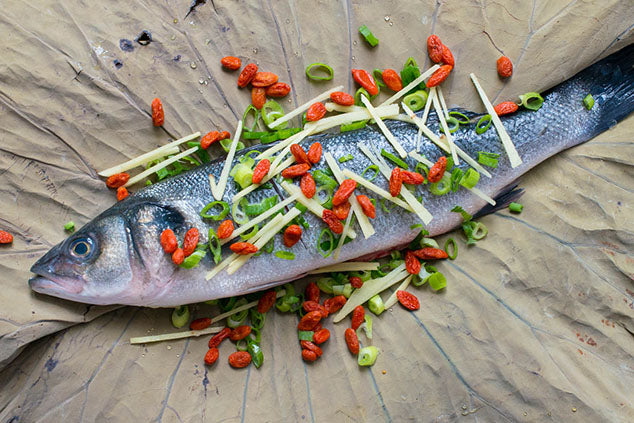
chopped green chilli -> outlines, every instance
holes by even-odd
[[[201,210],[200,215],[202,218],[206,218],[211,219],[216,221],[224,219],[228,214],[230,210],[228,203],[224,201],[214,201],[209,203]],[[217,205],[222,209],[218,213],[214,214],[207,213],[213,210]]]
[[[328,81],[333,79],[334,71],[331,67],[323,63],[313,63],[307,67],[305,72],[308,78],[312,80],[319,81]],[[315,70],[314,72],[312,68],[316,68],[316,71],[320,71],[321,73],[326,75],[315,74]]]
[[[444,248],[445,252],[448,254],[448,258],[451,260],[455,260],[457,256],[458,252],[458,247],[456,242],[453,238],[449,238],[445,243]]]
[[[70,221],[65,224],[64,225],[64,230],[68,232],[74,232],[75,228],[75,223],[72,221]]]
[[[384,148],[381,151],[381,156],[382,156],[386,158],[398,166],[402,168],[407,170],[409,168],[407,163],[405,161],[391,153],[387,152]]]
[[[462,125],[466,125],[470,123],[470,119],[467,116],[460,112],[454,111],[449,112],[449,117],[454,117],[458,122],[458,123]]]
[[[589,94],[583,99],[583,103],[585,107],[587,110],[591,110],[593,107],[595,103],[595,101],[592,95],[593,94]]]
[[[521,213],[523,209],[523,205],[519,203],[513,202],[512,201],[509,205],[509,210],[512,212],[517,213]]]
[[[500,155],[501,154],[479,151],[478,154],[478,162],[483,165],[486,166],[493,168],[497,168],[498,164],[498,159]]]
[[[524,108],[534,111],[536,111],[541,108],[544,101],[540,94],[536,92],[529,92],[519,96],[519,97]]]
[[[366,120],[362,120],[364,121],[359,121],[341,125],[340,128],[340,132],[345,132],[357,130],[366,127],[368,121]]]
[[[287,251],[283,251],[281,250],[275,252],[275,256],[281,259],[288,260],[294,260],[295,258],[295,254],[291,252]]]
[[[428,93],[424,90],[419,90],[407,95],[403,99],[403,103],[408,106],[411,110],[415,112],[424,108],[428,98]]]
[[[346,162],[354,159],[354,156],[352,154],[348,154],[348,155],[343,156],[338,159],[339,163],[344,163]]]
[[[488,130],[490,128],[492,120],[490,115],[488,114],[485,115],[481,117],[476,125],[476,133],[478,134],[482,134]]]
[[[359,27],[359,33],[363,36],[366,41],[371,47],[376,47],[374,46],[378,45],[379,41],[367,27],[366,25],[363,25]]]

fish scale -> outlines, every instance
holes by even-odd
[[[218,180],[225,161],[218,160],[143,189],[107,210],[51,250],[34,264],[31,270],[38,275],[29,281],[33,290],[66,299],[95,304],[125,304],[159,307],[175,306],[258,291],[301,277],[313,269],[364,256],[375,255],[403,245],[415,237],[419,230],[411,226],[421,223],[417,215],[395,206],[388,214],[377,204],[377,217],[371,221],[377,233],[366,240],[356,224],[357,237],[345,245],[336,261],[332,255],[324,259],[317,249],[317,240],[325,225],[320,218],[307,212],[303,214],[310,227],[303,232],[302,242],[289,249],[283,246],[282,237],[276,235],[274,250],[289,250],[295,254],[295,260],[283,260],[270,253],[251,258],[232,276],[223,271],[207,281],[204,276],[214,265],[209,253],[193,270],[173,266],[169,255],[163,253],[159,241],[163,228],[172,228],[180,239],[189,228],[198,227],[203,243],[208,241],[209,227],[216,228],[221,223],[200,218],[199,211],[213,199],[207,175],[212,174]],[[523,110],[501,119],[523,161],[521,165],[511,168],[497,133],[493,126],[483,134],[477,135],[473,127],[481,115],[458,109],[470,118],[473,124],[460,127],[453,135],[455,144],[475,159],[480,151],[500,154],[498,167],[490,170],[491,178],[481,177],[477,187],[491,197],[498,195],[510,184],[533,167],[560,151],[586,141],[619,122],[634,110],[634,45],[630,45],[543,94],[545,101],[538,111]],[[301,143],[306,149],[315,141],[321,142],[324,152],[330,152],[336,159],[351,154],[354,159],[340,164],[341,168],[360,174],[372,163],[357,147],[360,142],[374,149],[396,152],[375,125],[357,131],[310,136]],[[433,216],[431,223],[425,226],[432,236],[447,232],[460,224],[461,216],[449,211],[457,204],[473,215],[487,203],[464,188],[440,197],[431,194],[426,184],[415,188],[415,196],[422,196],[423,203]],[[414,150],[417,130],[414,124],[386,119],[386,125],[407,151]],[[286,199],[288,193],[273,179],[269,187],[262,187],[247,196],[249,202],[257,202],[274,194]],[[445,153],[423,136],[420,152],[433,162]],[[79,259],[69,252],[73,244],[87,240],[93,245],[87,257]],[[238,191],[234,183],[230,182],[222,199],[229,202]],[[588,112],[581,101],[590,92],[596,100],[594,108]],[[427,124],[434,133],[440,134],[436,114],[431,112]],[[249,150],[263,151],[271,146],[257,145],[237,153],[233,165]],[[388,181],[379,173],[373,183],[388,189]],[[378,197],[359,186],[354,194],[365,193],[371,198]],[[324,159],[312,169],[327,170]],[[409,157],[405,160],[412,171],[417,163]],[[231,253],[227,244],[223,249],[223,258]],[[459,168],[468,169],[462,159]]]

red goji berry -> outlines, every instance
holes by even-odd
[[[387,69],[382,72],[382,78],[387,87],[393,91],[399,91],[403,88],[402,81],[399,75],[395,70],[391,69]]]
[[[302,229],[298,225],[295,224],[288,226],[284,232],[283,237],[283,241],[285,246],[289,248],[293,246],[301,239],[302,233]]]
[[[160,242],[162,247],[165,253],[172,254],[178,247],[178,243],[175,233],[170,229],[166,229],[161,233]]]
[[[239,75],[237,85],[242,88],[247,86],[253,79],[258,70],[258,66],[253,63],[248,63],[244,68]]]
[[[190,228],[186,233],[184,237],[183,246],[183,250],[185,257],[187,257],[192,254],[195,250],[199,240],[199,232],[197,228]]]
[[[263,88],[253,87],[251,93],[251,97],[253,106],[260,111],[266,102],[266,98],[265,89]]]
[[[390,177],[389,184],[389,191],[392,196],[395,197],[399,195],[401,190],[402,185],[401,168],[395,167],[392,172]]]
[[[127,173],[119,173],[111,175],[107,178],[106,183],[107,187],[114,189],[118,188],[126,184],[130,178],[130,175]]]
[[[258,312],[263,314],[269,311],[275,303],[277,295],[274,290],[269,290],[259,299],[257,307]]]
[[[318,142],[314,142],[310,147],[307,156],[310,162],[314,164],[318,163],[320,161],[322,153],[322,145]]]
[[[313,362],[317,360],[317,356],[315,352],[307,349],[303,349],[302,352],[302,359],[307,362]]]
[[[221,344],[223,340],[229,337],[232,331],[229,327],[225,327],[218,333],[211,338],[208,343],[208,347],[211,348],[216,348]]]
[[[329,330],[325,328],[321,328],[321,329],[315,331],[313,335],[313,343],[320,344],[324,343],[325,342],[329,339],[330,335],[330,334]]]
[[[515,103],[511,101],[506,101],[501,103],[500,103],[494,107],[494,109],[497,115],[501,116],[516,112],[518,110],[519,106]]]
[[[117,200],[120,201],[128,197],[129,193],[127,189],[124,187],[122,186],[117,189]]]
[[[365,311],[363,307],[364,306],[358,305],[353,311],[353,313],[351,319],[351,328],[356,331],[359,327],[364,321],[365,317]]]
[[[234,224],[231,220],[227,219],[222,222],[219,226],[217,230],[217,235],[219,239],[225,239],[231,237],[232,234],[234,230]]]
[[[300,344],[303,349],[307,350],[312,351],[319,357],[323,354],[323,352],[321,348],[312,342],[308,341],[300,341]]]
[[[306,113],[306,120],[311,122],[319,120],[324,117],[327,111],[323,103],[317,102],[310,106]]]
[[[266,176],[270,169],[271,163],[269,159],[262,159],[256,166],[253,173],[252,180],[252,184],[257,184],[261,183],[264,177]]]
[[[164,112],[162,103],[159,98],[154,98],[151,104],[152,116],[153,125],[160,128],[164,123]]]
[[[376,215],[376,211],[374,205],[368,197],[364,195],[358,195],[356,196],[358,203],[359,203],[364,214],[368,217],[374,219]]]
[[[316,191],[316,185],[314,179],[310,173],[306,173],[306,174],[302,176],[300,182],[300,186],[301,190],[305,197],[311,198],[315,195]]]
[[[210,326],[212,322],[211,318],[206,317],[204,318],[200,318],[193,320],[190,324],[190,330],[201,330],[205,329]]]
[[[335,193],[332,200],[334,206],[340,205],[347,201],[350,196],[354,191],[356,189],[357,183],[354,179],[345,179],[341,184]]]
[[[289,94],[291,88],[287,83],[278,82],[273,84],[266,88],[266,94],[268,97],[279,98],[284,97]]]
[[[251,83],[253,87],[268,87],[274,84],[278,81],[278,76],[271,72],[257,72],[254,77]]]
[[[305,163],[310,165],[310,162],[308,157],[306,153],[302,147],[298,144],[294,143],[296,144],[291,144],[290,149],[291,154],[293,155],[297,163],[300,164]]]
[[[233,353],[229,356],[228,361],[231,366],[235,368],[242,368],[246,367],[250,364],[251,360],[251,355],[246,351],[238,351]]]
[[[353,79],[360,85],[372,96],[378,95],[378,87],[371,74],[365,70],[361,69],[352,69]]]
[[[359,343],[358,338],[355,331],[351,328],[347,328],[345,332],[345,338],[347,346],[349,350],[352,354],[357,355],[359,352]]]
[[[232,56],[226,56],[221,59],[221,65],[227,69],[232,70],[236,70],[240,68],[241,66],[241,61],[239,58]]]
[[[211,365],[216,362],[219,357],[219,351],[218,349],[214,347],[209,349],[204,358],[204,361],[206,365]]]
[[[324,301],[324,306],[330,315],[336,312],[342,308],[345,304],[347,300],[345,296],[341,295],[339,295],[328,299]]]
[[[313,282],[311,282],[306,286],[305,293],[305,297],[307,301],[313,301],[319,303],[320,295],[320,290],[317,284]]]
[[[13,242],[13,235],[10,233],[6,231],[0,230],[0,244],[9,244]]]
[[[513,70],[513,65],[511,61],[508,57],[504,56],[501,56],[497,61],[497,71],[500,77],[505,78],[512,76]]]
[[[211,131],[204,135],[201,139],[201,149],[205,149],[209,148],[212,144],[220,140],[220,132],[213,130],[215,131]]]
[[[455,66],[455,61],[453,55],[451,51],[447,46],[443,45],[442,57],[441,61],[446,65]]]
[[[313,332],[316,332],[322,330],[322,326],[321,322],[317,324],[313,330]]]
[[[437,70],[431,76],[426,83],[427,87],[433,87],[438,85],[444,81],[448,76],[453,68],[451,65],[443,65]]]
[[[351,205],[349,201],[347,201],[342,204],[335,206],[333,206],[332,210],[335,214],[337,218],[341,220],[345,220],[348,216],[351,208]]]
[[[330,94],[330,98],[334,103],[345,106],[350,106],[354,105],[354,97],[351,95],[347,93],[339,91]]]
[[[333,211],[326,209],[322,213],[322,219],[329,227],[332,232],[336,234],[341,234],[343,231],[343,225],[337,217]]]
[[[438,36],[432,34],[428,37],[427,42],[428,53],[431,61],[435,63],[439,63],[442,59],[443,48],[444,46]]]
[[[362,287],[363,285],[363,280],[359,277],[353,276],[349,278],[349,281],[352,287],[356,289],[358,289]]]
[[[405,170],[401,170],[401,178],[403,182],[403,183],[415,185],[423,184],[424,182],[424,176],[419,173]]]
[[[220,134],[219,140],[229,139],[231,136],[229,132],[227,131],[222,131]]]
[[[179,265],[183,263],[185,256],[182,248],[177,248],[172,254],[172,260],[174,264]]]
[[[420,306],[418,298],[414,295],[406,291],[398,290],[396,294],[398,301],[406,308],[413,311],[418,310]]]
[[[423,260],[445,259],[448,258],[448,254],[442,249],[429,247],[411,251],[415,256]]]
[[[304,331],[312,331],[315,327],[320,321],[322,317],[322,313],[319,311],[311,311],[304,315],[298,324],[297,329]]]
[[[405,257],[405,263],[407,272],[411,274],[419,274],[419,273],[421,269],[421,264],[417,258],[411,251],[407,251]]]
[[[317,311],[320,312],[322,318],[326,318],[329,314],[325,307],[317,302],[313,301],[305,301],[302,305],[303,309],[307,312]]]
[[[428,174],[428,178],[429,182],[434,183],[439,182],[442,178],[445,172],[447,165],[447,160],[445,156],[441,156],[437,161],[431,168]]]
[[[304,164],[299,164],[290,166],[282,171],[281,174],[283,178],[288,178],[292,179],[297,177],[302,176],[307,173],[311,165],[303,163]]]
[[[245,255],[257,253],[258,249],[255,245],[247,242],[238,242],[231,245],[230,248],[233,252],[239,255]]]
[[[251,327],[247,325],[243,325],[237,327],[233,329],[229,337],[232,341],[238,341],[245,338],[247,336],[251,333]]]

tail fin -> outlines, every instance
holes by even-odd
[[[494,206],[487,204],[479,211],[474,215],[474,218],[478,218],[495,212],[507,208],[511,202],[514,202],[520,198],[524,193],[524,188],[517,188],[519,184],[513,183],[506,187],[497,195],[495,199],[496,205]]]

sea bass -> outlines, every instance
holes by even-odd
[[[209,228],[217,228],[220,222],[202,218],[200,212],[213,198],[209,182],[210,173],[218,180],[224,161],[220,159],[172,178],[150,185],[105,211],[50,251],[32,266],[31,271],[36,274],[28,283],[34,291],[80,302],[95,304],[121,304],[156,307],[175,306],[258,291],[299,278],[316,268],[390,250],[411,241],[420,230],[411,226],[421,222],[417,215],[397,206],[388,213],[380,207],[376,195],[359,186],[355,191],[377,199],[376,218],[371,221],[376,233],[366,239],[356,225],[356,238],[344,245],[338,258],[322,256],[317,249],[318,237],[326,226],[320,218],[306,211],[303,215],[309,226],[303,231],[302,240],[289,249],[284,247],[281,234],[274,237],[274,250],[290,250],[296,257],[291,261],[266,253],[252,257],[231,276],[224,269],[207,281],[204,275],[216,265],[208,253],[196,268],[186,269],[173,264],[169,255],[163,252],[160,242],[161,231],[170,227],[181,241],[188,228],[199,228],[202,243],[206,243]],[[525,172],[558,152],[589,140],[626,117],[634,110],[634,44],[624,49],[582,71],[572,78],[544,93],[544,104],[538,111],[523,110],[501,119],[524,162],[515,168],[511,167],[495,129],[491,128],[481,135],[476,134],[474,124],[463,126],[454,134],[455,144],[476,159],[479,151],[501,154],[498,167],[490,170],[491,178],[481,177],[477,187],[493,198]],[[339,166],[360,175],[372,163],[358,150],[359,143],[396,154],[384,135],[373,124],[363,129],[351,132],[323,134],[306,138],[302,143],[306,147],[317,141],[336,158],[348,155],[354,157]],[[440,196],[430,194],[429,185],[418,185],[414,191],[434,218],[424,227],[434,236],[451,230],[460,224],[461,215],[449,211],[457,204],[473,215],[485,206],[486,202],[466,189]],[[417,127],[411,123],[385,119],[387,126],[407,152],[415,150]],[[275,195],[282,200],[290,195],[273,179],[269,185],[263,186],[248,195],[250,204]],[[434,162],[445,153],[423,136],[419,153]],[[231,180],[222,198],[229,203],[238,190]],[[258,145],[236,153],[235,164],[250,150],[263,151],[271,146]],[[427,124],[436,134],[440,134],[436,115],[431,112]],[[581,100],[591,93],[596,101],[592,110],[586,110]],[[389,182],[380,174],[372,181],[386,190]],[[311,171],[328,168],[323,159]],[[231,253],[228,243],[222,250],[223,259]],[[474,122],[480,116],[460,110]],[[411,171],[417,163],[408,156],[407,162]],[[460,168],[468,169],[462,159]]]

